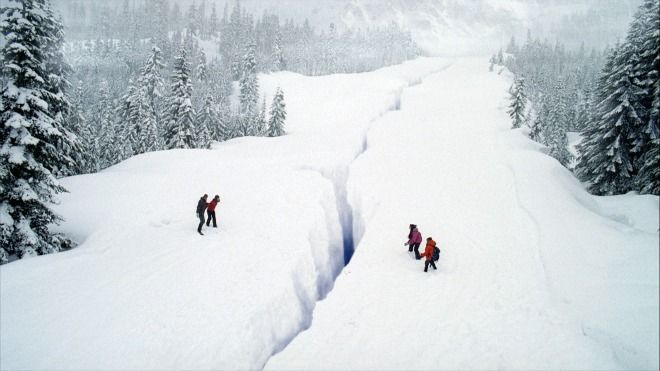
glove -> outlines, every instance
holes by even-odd
[[[410,243],[407,242],[403,244],[405,245],[403,246],[406,246]]]

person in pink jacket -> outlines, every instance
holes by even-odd
[[[419,247],[422,241],[422,235],[418,230],[416,225],[410,223],[410,231],[408,237],[408,242],[405,243],[404,246],[409,246],[409,253],[414,251],[416,260],[422,259],[419,252]]]

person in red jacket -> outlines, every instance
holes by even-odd
[[[433,253],[435,246],[436,248],[436,243],[431,237],[427,237],[427,242],[424,253],[420,255],[426,258],[424,272],[428,272],[427,271],[430,264],[434,269],[434,270],[438,270],[433,260]]]
[[[419,247],[422,241],[422,235],[418,230],[416,224],[410,224],[409,229],[410,227],[410,232],[408,236],[408,241],[404,245],[409,246],[409,252],[412,252],[414,249],[415,257],[417,260],[421,259],[419,251]]]
[[[219,195],[215,195],[213,199],[208,203],[207,212],[208,218],[206,222],[207,227],[211,226],[210,225],[211,219],[213,222],[213,228],[217,228],[215,209],[220,200]]]

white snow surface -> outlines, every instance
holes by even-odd
[[[59,229],[81,243],[71,251],[17,261],[0,267],[0,369],[259,369],[442,369],[446,368],[589,369],[647,369],[658,368],[658,197],[630,194],[611,198],[588,195],[572,175],[518,130],[512,131],[505,111],[510,75],[489,73],[487,59],[422,59],[368,73],[308,77],[286,72],[260,76],[262,91],[270,102],[277,86],[283,88],[287,109],[286,136],[277,138],[242,138],[215,145],[212,150],[172,150],[140,155],[97,174],[67,178],[61,182],[68,190],[55,210],[67,219]],[[409,223],[417,223],[424,237],[433,236],[442,250],[438,271],[422,272],[423,262],[413,260],[403,245]],[[201,194],[220,195],[219,229],[204,228],[205,236],[197,236],[194,209]],[[352,235],[357,252],[342,272],[344,235]]]
[[[629,195],[604,198],[589,196],[568,170],[542,152],[519,131],[511,131],[506,112],[506,90],[511,78],[486,72],[483,62],[462,60],[403,93],[400,111],[389,113],[373,124],[367,138],[367,150],[351,164],[347,196],[354,209],[355,230],[360,242],[352,260],[335,283],[334,291],[315,308],[312,326],[266,364],[269,369],[657,369],[658,365],[658,197]],[[433,236],[442,251],[437,271],[423,272],[423,262],[413,260],[404,245],[408,223],[416,223],[425,237]]]

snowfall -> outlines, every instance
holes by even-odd
[[[422,58],[368,73],[309,77],[287,72],[259,76],[263,94],[270,100],[277,86],[283,87],[287,109],[286,136],[275,138],[248,137],[215,144],[211,150],[173,150],[139,155],[96,174],[61,179],[68,191],[53,208],[67,220],[57,228],[80,244],[70,251],[13,262],[0,267],[0,369],[598,369],[659,369],[659,197],[633,194],[598,198],[587,193],[579,181],[526,135],[524,129],[511,130],[506,108],[511,76],[506,70],[488,71],[487,58]],[[424,262],[415,260],[404,244],[410,223],[417,224],[424,238],[433,236],[442,251],[437,270],[423,271]],[[204,228],[204,236],[197,235],[196,203],[202,194],[219,195],[218,228]]]

